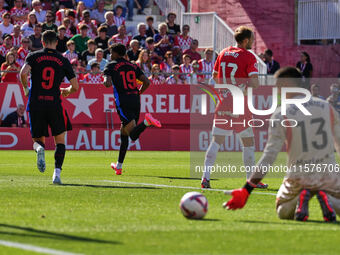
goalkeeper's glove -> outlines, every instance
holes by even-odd
[[[244,207],[250,194],[252,191],[256,186],[257,185],[252,184],[249,182],[247,182],[244,186],[243,188],[234,190],[231,192],[232,197],[229,201],[223,204],[223,207],[228,209],[229,210],[233,210],[240,209]]]

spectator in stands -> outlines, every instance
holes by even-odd
[[[21,33],[21,29],[19,25],[15,25],[13,31],[12,35],[11,33],[13,40],[13,46],[18,47],[22,46],[21,45],[21,42],[24,37]]]
[[[173,65],[172,68],[172,72],[173,74],[169,77],[166,79],[166,84],[172,85],[175,84],[184,84],[183,80],[180,77],[180,67],[177,65]]]
[[[42,40],[41,30],[42,32],[42,25],[41,23],[37,23],[34,28],[34,34],[30,36],[29,37],[29,38],[31,42],[30,46],[30,50],[33,51],[39,50],[43,48],[42,42],[41,38]]]
[[[137,59],[136,63],[144,73],[146,77],[149,77],[151,75],[151,71],[152,67],[150,55],[149,56],[148,50],[142,50],[139,55],[138,60]]]
[[[104,80],[103,75],[100,71],[100,67],[98,63],[95,62],[91,64],[91,72],[85,75],[84,78],[83,82],[89,84],[102,84]]]
[[[184,54],[183,57],[183,64],[180,65],[180,72],[184,75],[181,75],[181,79],[185,80],[185,83],[188,84],[190,83],[190,74],[192,73],[193,69],[191,63],[191,59],[190,55]]]
[[[57,6],[57,7],[64,6],[66,8],[73,9],[74,7],[73,0],[60,0],[56,2],[59,2]]]
[[[28,38],[23,38],[22,41],[21,45],[22,45],[18,50],[17,55],[18,53],[18,57],[17,62],[20,66],[24,66],[23,65],[27,56],[29,52],[29,44],[30,42]]]
[[[122,25],[125,25],[125,19],[122,15],[123,11],[123,7],[121,5],[117,5],[115,8],[114,22],[118,28]]]
[[[4,36],[6,34],[11,34],[13,31],[14,25],[10,23],[11,21],[10,13],[6,12],[7,13],[2,14],[2,18],[3,20],[1,24],[0,22],[0,36]]]
[[[304,81],[304,87],[307,89],[309,89],[310,83],[310,78],[312,77],[313,71],[313,66],[311,63],[310,57],[308,53],[306,52],[302,52],[300,61],[296,64],[296,67],[301,71]]]
[[[39,23],[43,23],[45,21],[46,11],[44,10],[42,10],[42,6],[40,1],[39,0],[35,0],[33,1],[32,2],[32,8],[33,6],[32,14],[33,12],[36,16],[37,20]]]
[[[62,55],[68,59],[70,61],[74,59],[78,60],[79,58],[79,54],[76,50],[75,42],[71,40],[69,40],[68,42],[67,40],[66,46],[67,44],[67,49]]]
[[[156,63],[160,64],[161,63],[163,59],[159,54],[158,50],[155,47],[154,41],[153,38],[149,37],[146,40],[146,49],[150,57],[151,61],[154,65]]]
[[[28,20],[21,26],[21,30],[24,37],[28,37],[34,34],[34,27],[38,22],[36,16],[33,12],[30,12],[28,16]]]
[[[144,23],[139,23],[137,26],[137,28],[138,32],[140,33],[132,38],[138,40],[141,47],[143,48],[147,47],[145,45],[145,41],[147,37],[146,36],[146,24]]]
[[[178,47],[174,47],[172,50],[174,63],[177,65],[181,65],[182,63],[182,57],[183,55],[181,49]]]
[[[91,18],[95,20],[98,23],[96,24],[101,24],[105,22],[105,16],[106,10],[104,9],[105,5],[105,1],[103,0],[99,0],[97,4],[97,8],[93,10],[92,10],[91,14]]]
[[[77,32],[76,27],[72,25],[70,20],[67,16],[65,19],[64,17],[62,24],[63,22],[63,26],[66,28],[65,35],[66,37],[71,38],[76,34],[77,34]]]
[[[111,11],[109,11],[105,13],[105,23],[101,25],[107,27],[107,36],[110,38],[116,34],[117,34],[118,30],[116,24],[114,22],[114,13]]]
[[[58,27],[58,43],[56,48],[58,52],[63,53],[67,50],[67,43],[69,39],[70,38],[65,36],[66,30],[65,26],[63,25],[62,25]]]
[[[21,26],[22,25],[26,22],[29,11],[29,9],[25,7],[23,7],[23,0],[15,0],[14,2],[15,6],[11,9],[11,17],[13,22],[11,22],[15,25],[17,24]]]
[[[335,84],[335,83],[331,85],[330,88],[331,95],[327,98],[327,101],[334,107],[336,111],[340,114],[340,100],[338,84]]]
[[[13,52],[9,51],[6,55],[6,60],[1,66],[1,81],[4,82],[17,82],[18,80],[18,73],[20,69],[20,65],[16,62],[15,55]]]
[[[156,34],[154,37],[155,46],[157,50],[160,54],[162,56],[164,56],[166,52],[172,49],[173,41],[173,37],[167,35],[168,30],[167,32],[168,27],[166,23],[160,23],[158,27],[159,29],[159,34]]]
[[[208,81],[211,79],[214,66],[214,64],[212,60],[213,58],[213,49],[209,48],[208,48],[204,50],[205,58],[198,61],[199,65],[200,65],[199,70],[201,73],[205,73],[205,80]]]
[[[146,19],[146,21],[148,28],[146,31],[146,35],[147,37],[151,37],[154,38],[154,35],[159,33],[158,30],[153,27],[154,19],[152,16],[148,16]]]
[[[105,26],[101,26],[98,28],[98,32],[99,34],[94,40],[97,46],[97,48],[102,48],[104,50],[108,48],[108,43],[109,37],[107,35],[107,27]]]
[[[3,121],[1,125],[3,127],[19,127],[23,128],[27,126],[26,123],[24,116],[25,108],[26,107],[22,104],[18,104],[17,109],[17,110],[7,115],[5,119]]]
[[[95,20],[91,20],[90,15],[90,11],[88,10],[84,10],[83,13],[83,21],[81,21],[78,25],[78,32],[81,25],[85,24],[87,25],[89,29],[88,28],[87,36],[92,39],[94,39],[97,35],[97,24]]]
[[[273,54],[272,50],[268,49],[264,52],[264,54],[265,62],[267,66],[267,73],[273,75],[279,68],[280,70],[280,64],[276,61],[273,58]]]
[[[7,13],[8,11],[5,7],[4,9],[5,2],[4,0],[0,0],[0,22],[3,22],[3,17],[2,19],[3,14]]]
[[[193,60],[191,66],[192,64],[192,69],[193,69],[191,73],[190,78],[189,84],[195,84],[204,83],[205,81],[204,75],[202,75],[199,69],[199,64],[197,60]]]
[[[97,48],[97,46],[94,40],[91,39],[87,41],[87,50],[84,51],[81,56],[82,64],[85,68],[90,60],[95,58],[95,52]]]
[[[53,9],[55,5],[55,3],[54,5],[52,1],[54,0],[42,0],[42,9],[46,11],[49,10]]]
[[[166,22],[168,29],[168,34],[174,37],[178,35],[180,35],[181,31],[180,30],[180,26],[177,24],[175,24],[176,14],[172,12],[170,12],[167,16],[167,24]]]
[[[162,76],[159,65],[158,64],[154,64],[152,65],[151,74],[152,72],[151,76],[148,77],[152,85],[160,85],[165,83],[165,78]]]
[[[78,82],[82,82],[84,78],[84,72],[86,71],[85,68],[82,67],[78,60],[74,59],[70,61],[70,62],[75,73],[77,78]],[[68,83],[69,83],[69,81],[65,82]],[[67,79],[66,76],[65,79]]]
[[[78,23],[82,21],[83,21],[83,13],[86,9],[85,5],[83,1],[79,1],[76,8],[76,14],[75,12],[76,16],[75,14],[76,22]]]
[[[56,13],[56,24],[57,26],[61,25],[64,18],[69,16],[70,15],[69,10],[65,9],[65,8],[62,4],[62,7],[61,5]],[[68,12],[68,16],[67,14]],[[73,10],[72,11],[73,13]]]
[[[77,22],[76,16],[76,12],[75,14],[74,10],[66,10],[65,12],[65,16],[62,21],[66,18],[68,18],[70,22],[69,26],[66,26],[66,28],[69,28],[73,35],[77,34],[77,27],[76,27],[78,20]]]
[[[127,52],[127,55],[129,59],[129,61],[137,61],[140,53],[141,51],[139,50],[140,46],[138,40],[134,39],[135,40],[131,40],[130,44],[130,48]]]
[[[88,26],[86,24],[82,24],[79,28],[80,30],[80,34],[77,34],[73,36],[70,40],[72,40],[75,42],[76,50],[76,51],[80,53],[80,54],[87,49],[87,42],[90,38],[87,35],[88,30]]]
[[[131,37],[126,34],[126,29],[125,25],[121,25],[118,29],[118,34],[114,35],[112,38],[112,43],[120,43],[124,45],[128,48],[131,40]]]
[[[3,45],[0,46],[0,54],[4,57],[6,57],[7,54],[13,46],[13,37],[9,34],[5,34],[3,40]]]
[[[175,64],[173,60],[173,55],[172,51],[167,51],[164,58],[166,59],[160,64],[160,68],[162,72],[165,77],[169,77],[171,74],[172,70],[172,66]]]
[[[100,71],[103,71],[105,67],[105,65],[109,62],[104,58],[104,54],[103,49],[98,48],[95,52],[95,58],[94,58],[89,61],[86,69],[89,70],[91,69],[91,66],[93,62],[99,63],[100,67]]]
[[[52,30],[56,32],[57,34],[58,30],[58,26],[55,24],[54,23],[54,13],[51,11],[47,11],[46,18],[46,22],[44,22],[42,28],[42,32],[49,30]]]
[[[198,40],[194,39],[195,40],[192,40],[190,47],[191,48],[186,50],[182,53],[188,55],[191,57],[191,61],[195,60],[199,61],[201,59],[201,55],[197,52],[198,46]]]
[[[181,50],[183,52],[188,49],[190,49],[190,45],[191,45],[193,39],[188,35],[190,30],[190,26],[188,25],[183,25],[182,30],[182,34],[175,36],[174,42],[174,46],[177,47],[179,47]]]
[[[311,93],[313,97],[322,98],[320,99],[325,99],[324,97],[319,94],[320,90],[320,88],[318,84],[312,84],[311,87]]]

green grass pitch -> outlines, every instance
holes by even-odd
[[[114,176],[109,166],[111,161],[117,157],[117,152],[103,152],[67,151],[62,176],[63,186],[53,186],[51,182],[54,161],[52,151],[46,152],[47,170],[43,175],[36,168],[34,151],[0,151],[0,240],[8,241],[75,253],[100,255],[113,254],[340,254],[339,236],[340,225],[323,223],[319,206],[314,197],[310,204],[310,222],[304,223],[277,219],[275,208],[275,195],[252,194],[245,208],[237,211],[227,211],[222,208],[222,203],[228,199],[222,192],[204,191],[209,203],[209,212],[204,220],[187,220],[182,216],[178,206],[181,197],[190,190],[173,188],[145,186],[133,184],[107,182],[103,180],[199,187],[200,180],[189,178],[189,152],[128,152],[122,176]],[[220,178],[212,182],[213,188],[228,189],[239,188],[244,182],[244,178]],[[0,254],[37,254],[37,253],[0,245]],[[256,191],[275,193],[279,187],[281,179],[268,178],[264,181],[270,185],[270,189],[265,191]],[[230,157],[241,164],[242,160],[240,153],[230,153]],[[284,164],[286,155],[281,152],[277,162]],[[261,154],[257,153],[257,160]]]

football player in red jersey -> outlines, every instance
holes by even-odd
[[[237,133],[241,140],[242,146],[244,166],[248,169],[255,165],[255,155],[254,157],[255,147],[254,136],[252,128],[246,126],[247,121],[253,118],[245,102],[245,114],[237,116],[231,114],[233,109],[233,99],[231,93],[227,91],[222,93],[222,100],[217,104],[214,117],[214,123],[212,131],[213,137],[205,155],[204,168],[201,185],[202,188],[210,188],[210,171],[215,162],[217,153],[220,147],[225,141],[225,137],[233,134],[233,132]],[[230,46],[223,50],[219,55],[215,63],[213,74],[214,81],[219,84],[232,84],[244,90],[249,86],[254,88],[258,88],[258,74],[257,61],[254,55],[248,51],[252,46],[254,39],[253,31],[249,27],[241,26],[236,29],[234,36],[237,43],[236,47]],[[229,119],[229,123],[245,123],[245,125],[235,125],[217,124],[217,119]],[[265,188],[268,186],[259,182],[257,187],[261,188]],[[251,173],[247,171],[247,179]]]

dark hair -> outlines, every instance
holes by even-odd
[[[83,16],[86,14],[90,15],[90,11],[86,9],[87,10],[83,10],[82,13]]]
[[[81,24],[79,28],[81,30],[88,29],[89,27],[85,24]]]
[[[303,51],[301,54],[305,56],[306,58],[307,63],[310,63],[311,62],[309,54],[307,52]]]
[[[152,20],[153,22],[154,20],[155,19],[151,16],[147,16],[146,19],[146,21]]]
[[[56,32],[52,30],[48,30],[42,33],[42,41],[46,44],[52,44],[57,42],[58,40]]]
[[[278,79],[281,78],[288,79],[292,79],[292,82],[296,84],[299,87],[303,87],[302,76],[301,72],[296,68],[291,66],[281,67],[278,71],[275,72],[274,77]]]
[[[239,26],[235,31],[234,37],[236,41],[236,42],[241,43],[246,39],[250,39],[253,33],[252,29],[245,26]]]
[[[94,44],[95,45],[96,44],[94,40],[93,39],[89,39],[87,42],[87,45]]]
[[[149,43],[154,43],[154,39],[152,37],[148,37],[147,39],[146,37],[146,41],[145,39],[146,43],[151,44]]]
[[[100,32],[107,32],[107,26],[100,26],[97,31]]]
[[[76,15],[75,14],[74,10],[68,9],[65,11],[65,17],[72,16],[74,19]]]
[[[175,15],[173,16],[177,17],[175,13],[173,12],[169,12],[167,16],[168,19],[171,15]]]
[[[50,10],[49,9],[46,13],[46,15],[49,14],[54,18],[54,12],[53,12]]]
[[[184,24],[182,27],[182,29],[183,31],[185,27],[188,27],[190,31],[190,26],[188,24]]]
[[[123,7],[121,5],[117,5],[115,8],[116,11],[119,7],[122,11],[123,9]]]
[[[93,63],[92,63],[90,67],[91,67],[91,69],[95,67],[99,67],[98,68],[100,67],[99,63],[95,62]]]
[[[114,52],[118,54],[119,56],[124,57],[126,53],[126,48],[123,44],[119,43],[116,43],[110,46],[110,52],[112,53]]]
[[[273,56],[273,54],[272,50],[268,49],[263,53],[266,54],[271,57]]]

